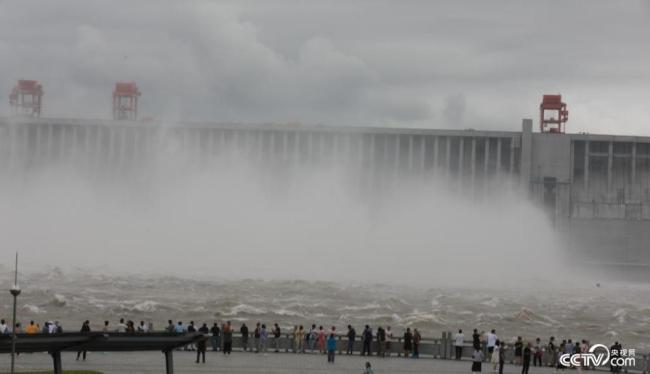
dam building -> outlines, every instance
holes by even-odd
[[[14,175],[61,162],[89,174],[136,173],[161,152],[182,155],[196,161],[231,156],[233,151],[275,169],[337,162],[343,164],[359,177],[360,185],[377,186],[392,178],[425,175],[435,178],[447,178],[467,192],[468,197],[480,195],[501,182],[516,186],[546,211],[569,248],[584,261],[605,264],[647,266],[650,262],[650,137],[583,134],[568,134],[563,131],[533,130],[533,120],[524,119],[520,131],[485,131],[318,126],[291,124],[249,124],[120,120],[89,120],[29,117],[0,118],[0,173]]]

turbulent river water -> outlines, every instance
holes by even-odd
[[[241,279],[237,280],[201,280],[168,276],[140,275],[109,275],[77,271],[64,272],[57,268],[46,271],[22,274],[18,311],[19,320],[24,324],[32,320],[41,323],[48,320],[59,320],[65,331],[77,331],[83,320],[90,319],[92,329],[99,329],[105,319],[114,324],[122,317],[138,322],[142,320],[153,323],[155,328],[162,328],[168,319],[211,323],[231,320],[237,326],[243,322],[250,324],[260,321],[270,324],[277,322],[286,331],[299,324],[335,325],[341,330],[350,323],[360,330],[366,323],[373,327],[390,325],[398,334],[407,327],[417,327],[425,336],[438,337],[444,331],[454,331],[461,328],[469,333],[474,327],[484,332],[494,328],[502,339],[510,340],[519,335],[532,340],[539,336],[545,342],[552,334],[557,338],[588,339],[592,343],[610,344],[617,339],[628,347],[647,352],[650,348],[650,288],[643,284],[604,284],[599,287],[593,284],[553,284],[541,281],[520,286],[463,288],[443,287],[413,287],[373,283],[338,283],[318,281]],[[0,293],[0,318],[11,317],[11,296],[7,293]],[[10,272],[5,268],[0,271],[0,279],[11,279]]]

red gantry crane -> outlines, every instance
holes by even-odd
[[[565,133],[565,125],[568,120],[568,112],[566,103],[562,102],[562,98],[561,95],[543,95],[543,99],[540,105],[540,132],[545,133]]]
[[[113,94],[113,120],[136,120],[138,113],[138,99],[141,94],[135,82],[117,82]]]
[[[19,80],[16,85],[12,90],[10,94],[10,105],[15,115],[19,115],[35,117],[40,117],[42,106],[42,97],[44,93],[41,85],[38,81],[32,80]]]

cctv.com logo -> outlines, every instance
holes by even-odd
[[[588,353],[570,354],[564,354],[560,356],[559,361],[564,366],[595,367],[604,366],[609,364],[614,367],[635,366],[635,349],[621,349],[620,351],[614,350],[610,351],[608,347],[602,344],[596,344],[589,348]]]

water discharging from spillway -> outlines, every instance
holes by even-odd
[[[468,179],[433,171],[399,170],[389,163],[357,164],[352,153],[336,159],[273,159],[272,151],[264,155],[262,146],[241,153],[237,148],[211,157],[196,155],[192,148],[180,149],[177,138],[169,136],[147,151],[148,157],[135,161],[127,157],[112,163],[93,162],[92,151],[54,159],[19,163],[1,173],[0,204],[3,212],[1,226],[9,248],[19,248],[29,264],[79,265],[113,271],[159,272],[180,275],[211,272],[220,267],[219,276],[298,279],[383,281],[426,284],[430,282],[462,284],[501,282],[494,269],[511,269],[510,278],[521,279],[542,276],[562,262],[550,221],[519,194],[517,184],[506,175],[475,187]]]

